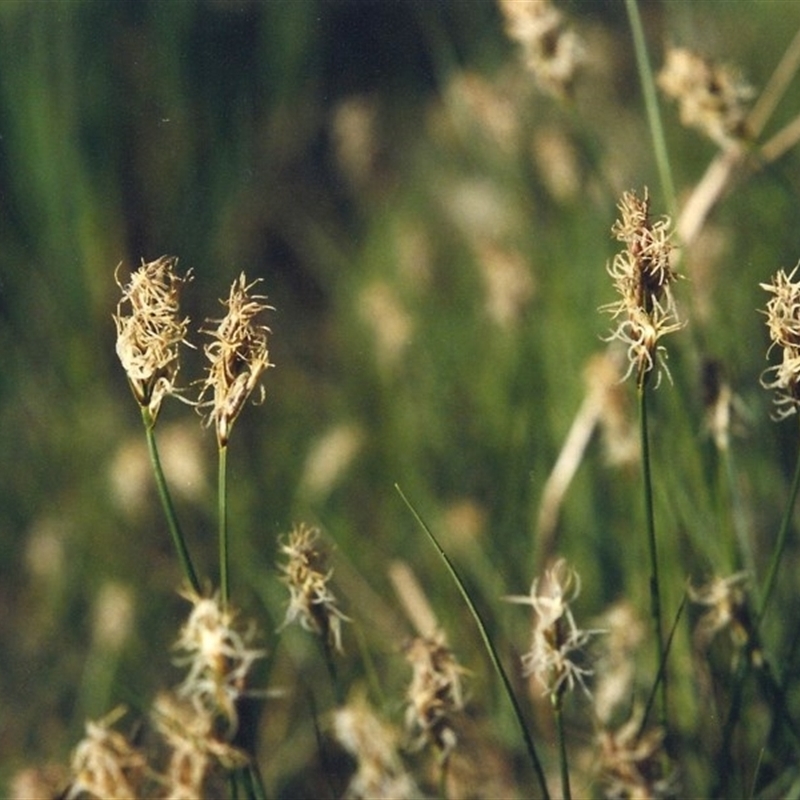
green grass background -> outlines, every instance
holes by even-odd
[[[471,703],[489,741],[520,748],[474,626],[439,560],[392,486],[399,483],[457,562],[513,672],[528,642],[528,619],[500,596],[525,592],[539,569],[533,532],[542,489],[584,395],[583,369],[611,325],[596,309],[614,298],[605,265],[616,249],[609,232],[620,192],[649,185],[656,213],[664,211],[623,3],[573,1],[562,6],[586,40],[592,60],[570,105],[537,93],[489,0],[365,2],[282,0],[266,2],[5,2],[0,7],[0,782],[25,765],[66,762],[88,716],[100,716],[121,701],[143,712],[154,692],[181,679],[168,650],[187,609],[175,592],[181,578],[151,484],[133,470],[122,477],[146,492],[144,504],[126,510],[111,476],[127,448],[144,447],[138,415],[114,351],[115,268],[170,253],[196,275],[184,299],[194,325],[221,314],[218,301],[241,270],[260,279],[274,307],[266,403],[246,410],[235,428],[229,453],[233,596],[259,623],[273,656],[262,678],[288,695],[267,705],[262,722],[263,768],[272,795],[302,796],[302,769],[315,755],[305,687],[317,687],[327,708],[324,665],[303,632],[291,629],[275,637],[286,600],[276,577],[277,538],[297,520],[320,524],[333,548],[337,594],[356,623],[346,627],[343,682],[364,680],[355,626],[376,664],[388,711],[398,719],[408,671],[398,648],[411,631],[386,580],[387,562],[400,557],[412,564],[461,661],[472,670]],[[746,413],[732,450],[745,527],[763,575],[782,513],[797,447],[796,425],[769,420],[771,398],[758,386],[767,347],[760,282],[800,259],[800,157],[796,151],[735,187],[711,215],[708,238],[684,255],[678,300],[690,326],[668,342],[674,386],[665,381],[652,399],[653,468],[667,618],[675,613],[687,580],[735,569],[733,506],[714,450],[703,430],[701,362],[718,358]],[[576,611],[585,621],[625,596],[647,617],[647,566],[638,471],[608,467],[594,440],[564,501],[556,545],[584,578]],[[659,68],[665,44],[675,42],[739,66],[753,85],[762,88],[800,23],[800,8],[779,0],[641,3],[653,64]],[[157,431],[182,430],[199,449],[208,486],[187,485],[177,504],[201,573],[215,580],[214,439],[189,409],[168,402]],[[714,769],[698,744],[718,722],[700,717],[685,619],[675,645],[677,733],[686,783],[707,788]],[[798,670],[797,545],[792,535],[764,635],[782,670]],[[492,319],[480,259],[489,245],[517,258],[531,280],[507,325]],[[680,128],[674,106],[662,106],[679,203],[716,152],[698,133]],[[131,592],[134,620],[119,652],[105,651],[91,630],[100,591],[111,580]],[[336,425],[357,432],[357,454],[323,491],[310,491],[305,475],[310,454]],[[371,133],[363,170],[347,167],[338,145],[343,104],[356,100]],[[555,196],[538,152],[544,132],[570,148],[575,184]],[[387,356],[374,323],[375,296],[389,303],[406,326],[398,349]],[[774,132],[800,109],[800,81],[795,80],[766,132]],[[797,752],[780,746],[771,753],[777,774],[795,776]],[[201,357],[186,350],[183,380],[200,377]],[[509,141],[492,128],[502,110],[514,132]],[[576,701],[574,729],[590,729]],[[473,91],[496,104],[486,117]]]

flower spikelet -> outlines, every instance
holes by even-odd
[[[465,670],[457,661],[447,644],[443,632],[436,632],[432,637],[415,637],[406,648],[406,658],[413,670],[412,680],[407,693],[408,703],[406,714],[406,723],[411,732],[417,734],[420,746],[428,741],[434,744],[442,761],[447,759],[457,743],[457,736],[453,726],[453,715],[463,709],[464,704],[461,677]]]
[[[73,754],[71,765],[74,779],[67,798],[71,800],[83,794],[103,800],[133,800],[137,795],[137,788],[143,777],[147,762],[143,755],[135,750],[125,737],[111,727],[125,712],[121,708],[114,711],[102,720],[86,722],[86,736],[77,746]]]
[[[665,754],[663,729],[657,728],[641,731],[642,713],[637,710],[616,731],[609,728],[601,730],[598,735],[599,741],[601,779],[605,785],[605,796],[613,798],[642,798],[646,800],[676,796],[677,776],[672,772],[664,773]]]
[[[747,103],[754,97],[754,90],[730,67],[713,63],[688,49],[672,47],[668,50],[664,66],[658,76],[657,83],[667,96],[678,102],[681,122],[688,127],[699,129],[720,146],[725,149],[746,138]]]
[[[581,587],[579,574],[569,567],[564,559],[558,559],[551,568],[546,570],[542,579],[537,578],[533,581],[529,595],[506,597],[509,602],[531,605],[535,613],[531,648],[522,658],[524,674],[534,676],[543,688],[543,693],[556,700],[567,690],[572,691],[577,683],[589,695],[584,678],[593,674],[593,670],[581,666],[574,660],[593,635],[603,632],[598,630],[582,630],[577,627],[570,608],[570,603],[578,597]]]
[[[203,332],[211,336],[213,340],[203,348],[209,364],[207,377],[203,384],[199,403],[201,407],[211,407],[207,424],[215,424],[219,446],[226,446],[233,425],[249,397],[260,386],[260,402],[264,396],[264,388],[259,383],[262,373],[273,364],[269,361],[268,344],[269,328],[255,322],[259,314],[272,308],[265,303],[266,297],[250,293],[259,280],[248,284],[244,272],[232,284],[228,300],[223,302],[227,312],[214,329],[204,329]],[[213,393],[213,400],[204,400],[207,392]]]
[[[344,797],[354,800],[364,798],[385,798],[389,800],[403,800],[410,797],[419,797],[420,793],[413,780],[406,770],[397,751],[397,735],[393,729],[378,718],[363,698],[356,698],[335,712],[333,720],[334,733],[337,740],[357,761],[357,769],[350,781]]]
[[[317,544],[320,533],[318,529],[299,524],[289,533],[288,538],[281,546],[281,552],[288,557],[288,562],[279,566],[283,574],[281,580],[289,587],[290,599],[282,629],[297,620],[305,630],[321,635],[326,643],[339,652],[343,652],[341,637],[341,622],[350,620],[338,608],[336,599],[328,585],[334,572],[325,569],[323,555]]]
[[[189,595],[193,607],[175,645],[176,650],[181,651],[174,661],[178,665],[189,666],[188,674],[178,689],[179,696],[190,698],[198,712],[222,719],[226,723],[228,735],[232,737],[238,726],[237,702],[246,694],[248,673],[256,660],[265,656],[265,651],[250,648],[249,644],[254,635],[253,627],[239,631],[234,623],[236,614],[230,607],[223,609],[216,597],[205,598]]]
[[[695,627],[695,641],[701,649],[707,648],[716,635],[723,630],[728,629],[733,643],[740,648],[746,645],[751,638],[753,626],[748,607],[745,585],[749,578],[749,573],[742,571],[725,578],[716,577],[699,588],[688,586],[687,593],[692,602],[706,608]]]
[[[571,96],[578,70],[584,59],[584,48],[577,34],[568,27],[561,12],[548,0],[498,0],[500,9],[505,21],[507,35],[522,47],[527,67],[532,71],[542,89],[559,97]]]
[[[171,693],[163,692],[156,697],[150,714],[155,727],[163,738],[169,753],[163,780],[168,787],[170,800],[191,800],[207,796],[207,784],[215,769],[229,770],[245,766],[248,760],[246,754],[216,736],[213,716],[197,708],[190,702],[180,700]]]
[[[117,332],[116,352],[125,370],[133,393],[140,406],[147,408],[152,420],[156,419],[164,396],[176,393],[175,382],[179,366],[179,344],[188,344],[185,340],[189,319],[179,317],[179,298],[181,287],[191,279],[191,271],[182,277],[176,274],[177,257],[162,256],[154,262],[145,263],[131,275],[127,285],[121,284],[115,272],[115,280],[123,293],[113,317]]]
[[[782,359],[780,363],[765,370],[761,377],[761,383],[764,388],[776,390],[775,404],[777,408],[773,417],[779,420],[795,414],[800,403],[800,283],[793,280],[799,265],[788,274],[782,269],[774,277],[771,283],[760,284],[762,288],[774,295],[769,301],[766,308],[767,325],[771,342],[767,355],[776,346],[782,349]]]
[[[660,364],[666,372],[666,350],[659,342],[664,335],[681,329],[684,325],[678,320],[670,286],[678,277],[669,262],[672,249],[670,222],[668,218],[653,221],[650,216],[650,200],[646,189],[642,199],[633,192],[625,192],[619,205],[620,217],[612,228],[612,234],[625,245],[625,250],[617,254],[606,268],[621,299],[600,308],[621,320],[608,338],[609,342],[617,339],[627,346],[629,365],[625,378],[636,370],[638,385],[642,385],[647,374]]]

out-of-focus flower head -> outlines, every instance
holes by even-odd
[[[688,127],[699,129],[725,150],[747,137],[746,122],[748,111],[747,103],[753,98],[755,92],[736,71],[727,66],[716,64],[685,48],[672,47],[667,52],[665,63],[657,78],[658,85],[666,95],[678,102],[681,122]]]
[[[286,541],[280,545],[281,552],[288,556],[288,561],[280,566],[282,573],[282,581],[289,587],[290,597],[283,628],[297,620],[304,629],[321,635],[327,644],[333,647],[339,652],[343,652],[341,638],[341,622],[350,619],[339,610],[336,599],[328,585],[333,572],[325,569],[322,553],[318,546],[319,530],[300,524],[290,532]]]
[[[406,723],[412,734],[416,734],[420,745],[428,741],[434,744],[442,761],[447,759],[457,743],[457,736],[453,724],[453,715],[463,709],[464,704],[461,677],[464,671],[447,645],[443,632],[438,632],[431,637],[415,637],[406,648],[406,658],[413,668],[412,680],[407,692],[408,704],[406,715]]]
[[[72,800],[83,794],[104,800],[130,800],[138,795],[138,787],[144,776],[146,761],[143,755],[134,749],[125,736],[111,727],[126,713],[124,709],[118,708],[99,721],[87,721],[86,726],[86,736],[75,748],[71,763],[73,781],[66,800]]]
[[[579,595],[581,586],[578,574],[568,566],[564,559],[558,559],[551,568],[547,569],[541,579],[537,578],[533,581],[529,595],[506,597],[509,602],[531,605],[535,613],[532,641],[529,651],[522,657],[524,674],[533,675],[543,688],[543,693],[556,700],[566,691],[571,691],[577,683],[589,695],[584,679],[594,671],[578,664],[575,660],[592,636],[602,631],[578,629],[569,605]]]
[[[174,647],[180,653],[175,659],[176,665],[188,665],[190,670],[178,690],[179,696],[190,698],[198,712],[225,720],[230,738],[234,735],[238,726],[237,701],[247,694],[247,679],[249,671],[256,660],[265,656],[265,651],[248,647],[254,635],[253,627],[239,631],[235,625],[235,612],[229,607],[223,609],[216,597],[202,597],[188,595],[193,607]]]
[[[334,712],[333,727],[335,738],[357,761],[357,770],[351,779],[344,796],[350,800],[357,800],[380,797],[389,800],[403,800],[410,797],[419,797],[420,793],[397,752],[397,734],[392,728],[378,718],[363,698],[356,698]]]
[[[562,14],[550,0],[498,0],[500,10],[505,20],[507,36],[521,45],[527,67],[533,72],[539,85],[543,90],[559,97],[571,96],[577,73],[584,60],[584,47],[578,35],[567,25]]]

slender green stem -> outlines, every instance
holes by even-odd
[[[244,768],[242,775],[246,795],[249,800],[266,800],[266,791],[263,784],[263,780],[257,765],[253,761]]]
[[[797,496],[800,485],[800,449],[799,447],[795,470],[790,492],[775,547],[773,551],[768,573],[763,585],[761,603],[756,622],[757,628],[760,624],[766,611],[775,583],[787,541]]]
[[[229,598],[229,569],[227,510],[227,444],[219,446],[218,495],[219,537],[219,558],[221,605],[223,610],[227,609]]]
[[[727,786],[728,768],[731,760],[730,749],[734,729],[739,721],[745,680],[752,664],[750,654],[753,647],[760,647],[759,631],[773,591],[787,540],[800,483],[800,449],[799,447],[793,480],[767,575],[762,588],[760,604],[755,618],[755,631],[747,653],[743,653],[734,676],[732,697],[729,712],[723,730],[721,751],[720,785],[723,789]]]
[[[449,758],[446,757],[440,764],[439,769],[438,791],[440,800],[447,800],[448,795],[447,790],[447,777],[449,762]]]
[[[659,578],[657,544],[655,526],[649,446],[647,387],[647,372],[639,382],[638,391],[639,396],[641,451],[643,474],[643,488],[645,508],[645,515],[650,562],[650,588],[651,610],[657,646],[657,655],[658,659],[656,675],[661,675],[661,725],[667,728],[667,686],[666,653],[663,634],[660,585]]]
[[[665,202],[670,214],[675,218],[677,209],[676,197],[658,102],[654,78],[648,54],[645,36],[637,0],[626,0],[626,8],[630,24],[638,68],[653,145]]]
[[[571,800],[571,793],[566,745],[562,708],[563,693],[560,690],[553,699],[553,703],[556,720],[559,744],[560,769],[563,800]]]
[[[340,706],[344,704],[345,700],[345,692],[340,680],[339,681],[333,650],[328,639],[327,632],[325,632],[319,638],[320,645],[326,666],[331,682],[336,704]]]
[[[155,421],[146,407],[142,407],[141,412],[145,430],[148,449],[158,492],[173,542],[177,551],[184,575],[194,593],[200,596],[201,590],[177,517],[161,464],[154,432]]]
[[[544,800],[549,800],[550,796],[544,772],[519,704],[508,676],[504,668],[481,615],[471,598],[455,567],[428,526],[396,483],[395,488],[418,523],[438,552],[475,620],[483,642],[495,670],[501,680],[506,695],[511,703],[518,724],[541,789]]]

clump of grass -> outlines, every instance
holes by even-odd
[[[551,456],[535,429],[553,390],[519,379],[514,404],[499,403],[487,371],[471,370],[480,409],[500,405],[510,421],[491,431],[501,446],[495,463],[514,513],[501,522],[472,497],[441,516],[441,539],[400,494],[443,560],[432,567],[412,536],[403,542],[406,557],[453,577],[464,604],[449,602],[439,580],[427,588],[448,615],[443,625],[429,609],[412,620],[419,634],[401,645],[400,624],[372,586],[383,580],[384,569],[355,571],[367,534],[394,526],[391,504],[365,500],[342,522],[346,570],[335,592],[321,528],[303,523],[272,543],[284,559],[274,575],[252,574],[235,582],[230,555],[228,452],[248,400],[264,400],[272,332],[262,321],[270,305],[243,273],[232,283],[222,318],[205,324],[207,370],[194,403],[214,430],[217,448],[218,563],[198,567],[196,536],[185,536],[161,465],[154,432],[168,397],[188,400],[177,379],[190,321],[179,312],[179,296],[192,274],[176,274],[177,259],[165,256],[134,271],[114,315],[118,353],[141,414],[155,478],[191,606],[172,649],[174,665],[185,670],[182,681],[138,708],[142,737],[120,709],[88,725],[73,755],[68,797],[266,797],[264,774],[279,757],[258,745],[259,735],[285,742],[304,787],[324,785],[332,796],[548,796],[556,773],[563,796],[664,797],[713,790],[716,770],[720,795],[776,789],[791,781],[798,736],[791,698],[793,653],[781,660],[762,626],[791,558],[792,519],[800,475],[798,467],[764,576],[741,530],[737,544],[748,571],[728,572],[696,544],[706,530],[694,516],[687,521],[673,487],[691,483],[681,468],[665,463],[665,435],[683,438],[689,463],[701,421],[690,403],[669,414],[688,384],[686,363],[703,349],[700,337],[676,349],[676,392],[654,393],[667,368],[666,337],[685,328],[672,294],[678,264],[737,169],[755,152],[774,158],[757,145],[765,111],[754,123],[743,82],[684,50],[671,52],[657,83],[680,103],[683,122],[703,129],[726,159],[713,184],[701,180],[676,218],[681,249],[674,249],[672,221],[652,215],[650,193],[623,192],[611,233],[624,248],[606,266],[619,298],[604,307],[616,323],[606,352],[592,359],[587,396],[542,496],[534,559],[526,551],[529,497],[504,480]],[[527,342],[527,309],[561,315],[547,278],[520,280],[521,260],[492,191],[473,184],[453,207],[492,235],[469,231],[464,249],[479,260],[473,282],[437,273],[424,240],[415,240],[396,292],[389,275],[353,277],[351,302],[376,331],[376,384],[363,389],[368,413],[391,429],[404,461],[403,439],[414,436],[428,455],[446,438],[417,433],[429,412],[414,401],[393,417],[407,389],[397,377],[426,378],[420,341],[447,341],[460,317],[479,318],[478,348],[466,359],[472,367],[485,360],[530,374],[541,366]],[[501,2],[501,12],[539,86],[578,113],[579,65],[587,51],[551,2]],[[600,541],[611,525],[598,517],[581,528],[566,508],[570,482],[591,459],[591,437],[601,425],[618,446],[614,479],[597,470],[599,510],[629,497],[608,483],[625,483],[638,454],[644,503],[620,512],[624,527],[610,543]],[[782,270],[766,285],[768,330],[782,361],[762,374],[763,387],[776,391],[776,416],[792,417],[800,405],[798,283]],[[309,480],[325,517],[350,462],[375,455],[366,425],[340,428],[356,434]],[[533,607],[531,644],[504,631],[499,589],[519,574],[539,574],[528,595],[505,598]],[[333,689],[329,707],[317,708],[322,682],[304,649],[287,644],[294,621],[320,645]],[[479,438],[459,404],[461,386],[441,391],[450,374],[441,370],[433,381],[447,419],[459,436]],[[591,598],[615,601],[596,627],[579,628],[571,611],[583,584]],[[260,702],[277,651],[289,662],[290,686],[266,711]],[[714,446],[722,453],[737,449],[730,430],[731,393],[718,391]],[[491,492],[472,476],[473,461],[465,460],[456,487],[491,504]],[[634,442],[622,383],[633,376],[639,401],[639,445]],[[632,16],[649,105],[656,102],[642,30]],[[652,625],[646,634],[633,609],[640,585],[648,587]],[[650,573],[641,580],[634,541],[644,529]],[[512,151],[525,137],[512,119],[500,138]],[[309,697],[310,718],[286,710],[294,693]],[[469,647],[472,615],[490,665],[487,679],[478,646]],[[414,476],[418,485],[445,492],[433,468]],[[591,241],[593,276],[602,274],[604,240]],[[570,338],[555,324],[544,327],[552,350]],[[392,671],[404,658],[412,673],[402,693]],[[465,80],[472,102],[487,101],[487,85]],[[369,635],[382,625],[392,646],[374,649]],[[575,196],[572,190],[546,200],[547,213]],[[456,299],[473,291],[483,300],[463,310]],[[573,554],[583,549],[587,570],[571,567]],[[526,750],[534,772],[533,781],[518,763]],[[451,300],[450,314],[441,313],[430,297]],[[648,714],[657,695],[661,713],[656,725]],[[502,450],[510,441],[519,443],[514,460]],[[454,345],[444,361],[451,368],[460,355]],[[275,607],[284,624],[264,624]],[[608,198],[599,182],[586,194]],[[669,603],[679,592],[684,597],[673,615]],[[535,393],[538,415],[524,415]],[[732,493],[741,477],[730,463]],[[272,583],[289,591],[279,602]],[[655,650],[655,670],[643,661]],[[592,704],[576,709],[573,695]],[[343,647],[352,634],[360,648]],[[262,475],[245,478],[259,488]]]

